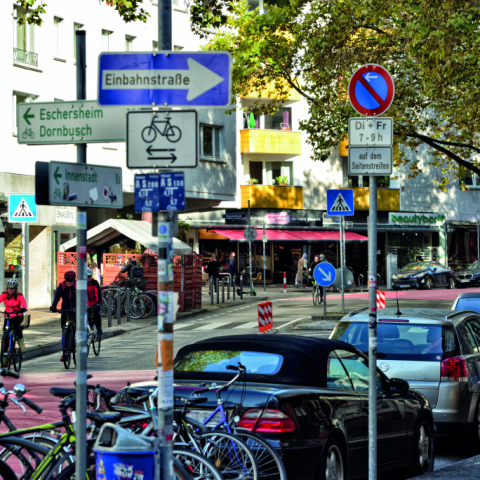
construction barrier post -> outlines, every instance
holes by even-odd
[[[382,309],[386,308],[386,295],[385,291],[381,291],[377,290],[376,295],[376,305],[377,309]]]
[[[259,330],[262,334],[265,330],[265,303],[259,303],[261,304],[257,304]]]
[[[284,293],[287,293],[286,285],[287,277],[286,272],[284,272]]]

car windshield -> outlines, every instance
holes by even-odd
[[[456,310],[472,310],[477,312],[480,313],[480,297],[476,298],[460,298],[457,303],[455,309]]]
[[[449,325],[431,325],[408,323],[387,323],[377,322],[377,337],[378,343],[377,354],[379,359],[406,360],[440,361],[444,358],[456,354],[458,347],[453,326]],[[368,353],[368,324],[357,322],[340,322],[332,334],[331,338],[344,341],[353,345],[364,353]]]
[[[175,371],[186,372],[206,372],[225,373],[227,365],[237,366],[239,363],[246,367],[247,374],[275,375],[280,369],[283,362],[283,358],[280,354],[251,351],[213,350],[207,350],[205,351],[195,351],[189,353],[177,361],[175,365]]]
[[[400,271],[412,271],[424,270],[428,268],[430,268],[430,262],[424,261],[422,262],[414,262],[410,263],[403,267]]]
[[[472,264],[468,266],[468,269],[473,270],[480,269],[480,260],[477,260],[472,263]]]

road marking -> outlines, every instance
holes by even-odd
[[[279,328],[283,328],[295,322],[305,319],[309,318],[311,317],[302,317],[297,319],[296,319],[289,322],[278,327],[275,327],[275,322],[274,324],[274,328],[281,329]]]
[[[192,323],[186,323],[184,324],[174,324],[174,331],[177,330],[187,327],[192,325]]]
[[[256,322],[249,322],[239,326],[232,328],[235,329],[246,329],[258,327],[258,321]]]
[[[223,326],[231,323],[233,322],[215,322],[217,323],[213,323],[196,328],[192,329],[195,331],[204,330],[210,330],[222,327]]]

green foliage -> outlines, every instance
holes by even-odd
[[[379,3],[368,0],[292,0],[287,4],[268,5],[263,16],[258,10],[250,11],[247,2],[240,0],[228,4],[229,14],[218,33],[212,38],[206,48],[213,50],[229,50],[233,56],[233,103],[236,97],[247,97],[249,91],[263,91],[267,85],[274,85],[276,99],[266,103],[258,101],[254,107],[259,114],[271,113],[281,107],[292,88],[300,93],[308,102],[309,117],[299,122],[312,148],[314,160],[325,161],[348,130],[348,117],[358,116],[347,100],[348,81],[360,65],[371,63],[385,66],[395,80],[395,99],[387,114],[394,118],[394,139],[400,146],[395,155],[395,167],[406,166],[410,179],[421,173],[418,157],[412,155],[422,149],[427,151],[427,163],[438,169],[437,185],[444,191],[449,184],[458,182],[460,188],[466,189],[463,179],[468,169],[480,175],[478,136],[480,129],[480,72],[478,65],[480,11],[477,0],[447,0],[440,2],[436,0],[385,0]],[[212,0],[208,8],[216,3]]]
[[[258,179],[254,178],[249,178],[247,181],[247,183],[251,185],[256,184],[258,183]]]
[[[99,0],[100,3],[111,4],[126,23],[137,21],[146,22],[151,15],[140,6],[143,4],[143,0]],[[26,23],[40,26],[43,22],[41,15],[46,13],[45,7],[48,6],[41,0],[15,0],[19,6],[27,11],[27,15],[23,18],[17,20],[20,25]]]
[[[178,218],[178,227],[179,237],[183,238],[183,237],[190,229],[190,224],[187,222],[192,220],[192,218],[188,216],[187,216],[185,220]]]
[[[283,185],[287,185],[288,183],[288,176],[279,176],[275,178],[277,179],[278,184]]]

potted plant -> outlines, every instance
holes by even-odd
[[[384,177],[386,178],[379,178],[378,181],[378,187],[383,188],[388,188],[390,183],[390,178],[388,177]]]
[[[288,176],[277,176],[276,179],[279,185],[282,186],[288,186]]]
[[[250,178],[247,180],[247,184],[252,185],[259,183],[257,182],[259,181],[255,178]]]

